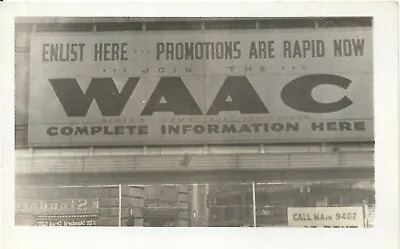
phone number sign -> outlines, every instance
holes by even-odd
[[[330,228],[355,228],[364,227],[364,216],[362,207],[289,207],[287,211],[288,215],[288,227],[302,227],[315,228],[319,227]]]

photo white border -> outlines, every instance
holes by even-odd
[[[396,2],[339,1],[333,2],[324,1],[314,2],[267,2],[254,1],[230,2],[226,1],[200,2],[191,1],[181,2],[164,1],[134,2],[75,3],[70,1],[62,3],[8,3],[0,5],[0,26],[1,34],[0,45],[1,113],[1,153],[2,173],[1,196],[2,248],[114,248],[255,248],[308,248],[360,248],[365,249],[388,248],[398,248],[398,137],[398,7]],[[346,16],[373,16],[374,68],[374,92],[376,148],[375,164],[376,168],[376,214],[375,227],[370,229],[303,229],[281,228],[170,228],[166,229],[148,228],[66,228],[61,229],[14,227],[14,132],[14,16],[120,16],[118,15],[147,17],[168,16],[207,16],[212,17],[237,16],[247,17]]]

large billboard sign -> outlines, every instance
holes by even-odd
[[[34,146],[119,145],[248,143],[326,142],[333,141],[373,141],[373,110],[372,33],[370,28],[341,28],[337,29],[310,29],[226,31],[192,31],[97,33],[38,33],[33,35],[31,43],[31,60],[29,108],[29,145]]]
[[[357,228],[365,226],[363,209],[360,205],[359,207],[288,207],[288,227],[301,227],[316,228],[320,227],[327,228]]]

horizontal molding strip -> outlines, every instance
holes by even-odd
[[[140,155],[134,156],[130,155],[122,156],[72,156],[62,157],[58,156],[36,157],[17,157],[15,170],[17,174],[35,174],[58,173],[110,173],[133,172],[194,171],[231,170],[239,169],[248,170],[305,169],[358,168],[374,168],[374,152],[360,152],[304,152],[282,153],[250,154],[220,154],[198,155],[170,155],[146,156]]]

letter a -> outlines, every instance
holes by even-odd
[[[243,114],[256,114],[269,113],[269,112],[247,78],[243,76],[233,76],[227,78],[224,83],[207,113],[207,115],[217,115],[221,111],[238,111]]]
[[[155,89],[147,104],[141,114],[141,115],[146,116],[151,116],[155,112],[171,112],[177,115],[204,115],[200,109],[183,82],[180,77],[162,77]]]

